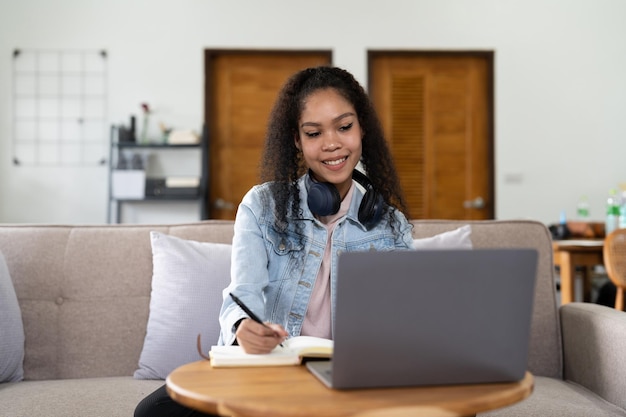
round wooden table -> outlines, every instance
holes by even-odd
[[[436,417],[473,416],[477,413],[506,406],[522,400],[531,394],[533,387],[533,377],[528,371],[521,381],[513,383],[483,384],[427,387],[412,387],[350,390],[329,390],[303,366],[227,368],[211,368],[209,361],[198,361],[179,367],[166,378],[167,391],[174,400],[186,406],[205,412],[222,416],[245,417],[353,416],[368,417],[421,416]]]

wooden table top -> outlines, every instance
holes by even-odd
[[[209,413],[237,417],[258,417],[353,416],[369,417],[420,416],[437,417],[472,416],[479,412],[503,407],[520,401],[531,394],[533,387],[533,375],[527,372],[521,381],[513,383],[460,385],[454,386],[385,388],[380,389],[338,390],[328,389],[303,366],[228,368],[211,368],[209,361],[198,361],[179,367],[168,376],[166,382],[168,392],[172,398],[183,405]]]
[[[562,240],[557,240],[553,241],[553,250],[570,250],[574,248],[578,249],[585,250],[595,251],[602,250],[604,243],[604,239],[566,239]]]

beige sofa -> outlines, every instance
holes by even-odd
[[[4,254],[20,306],[25,334],[24,381],[0,384],[0,415],[13,417],[28,416],[131,416],[137,401],[162,384],[163,380],[137,380],[133,378],[143,346],[149,314],[152,270],[150,231],[158,231],[190,240],[230,243],[232,235],[232,222],[208,221],[190,224],[74,226],[48,225],[0,225],[0,251]],[[529,368],[536,377],[534,393],[520,404],[484,414],[497,416],[626,416],[626,314],[603,306],[575,303],[557,309],[549,232],[542,224],[530,221],[471,221],[473,247],[535,247],[540,254],[529,361]],[[426,237],[457,228],[466,222],[436,221],[416,221],[414,237]]]

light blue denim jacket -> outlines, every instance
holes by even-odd
[[[302,217],[290,220],[287,238],[282,236],[274,229],[274,204],[268,183],[255,186],[243,198],[236,216],[232,249],[231,283],[224,291],[224,300],[220,314],[221,331],[219,344],[231,344],[235,341],[234,325],[237,321],[248,316],[230,299],[229,293],[233,292],[240,299],[258,316],[264,321],[281,324],[292,337],[300,334],[309,299],[320,268],[327,241],[327,231],[323,224],[314,217],[307,205],[307,192],[303,176],[299,181]],[[337,277],[337,259],[342,251],[376,251],[406,250],[412,246],[411,226],[401,212],[394,210],[396,222],[393,230],[385,218],[369,231],[358,221],[358,209],[364,194],[359,187],[355,187],[348,214],[338,221],[332,236],[331,274],[332,322],[334,323],[335,300]]]

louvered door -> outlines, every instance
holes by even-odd
[[[494,217],[493,181],[493,142],[492,53],[412,53],[370,52],[370,75],[369,90],[380,117],[397,165],[412,217],[416,219],[490,219]]]

